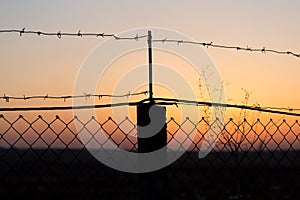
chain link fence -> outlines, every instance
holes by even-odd
[[[169,183],[165,185],[169,199],[292,199],[299,198],[300,164],[300,137],[300,124],[297,120],[291,121],[282,120],[278,121],[257,119],[252,121],[232,119],[226,120],[218,141],[211,152],[205,158],[199,159],[198,154],[205,135],[217,121],[213,122],[203,118],[199,121],[195,122],[188,118],[179,121],[171,117],[167,122],[167,138],[169,151],[187,151],[176,161],[166,168]],[[57,115],[54,119],[49,119],[40,115],[36,117],[14,116],[0,115],[0,185],[1,195],[11,199],[51,199],[55,198],[62,199],[138,199],[139,174],[131,174],[117,171],[106,166],[96,160],[88,151],[80,139],[78,134],[83,132],[91,138],[95,138],[102,131],[107,135],[107,139],[113,142],[117,146],[127,151],[138,152],[136,123],[126,117],[123,121],[117,122],[109,117],[101,122],[94,116],[85,122],[75,116],[71,119],[67,120]],[[175,135],[183,132],[185,137],[174,143]],[[182,144],[186,142],[192,142],[188,149],[184,149]],[[76,130],[74,125],[75,121],[82,126]],[[196,133],[195,138],[190,137],[192,132]],[[173,141],[171,146],[169,141]]]

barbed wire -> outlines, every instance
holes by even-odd
[[[138,41],[138,39],[145,38],[149,36],[147,35],[143,35],[139,36],[137,33],[135,36],[129,37],[120,37],[115,34],[108,34],[103,32],[101,33],[96,33],[92,32],[88,33],[82,33],[80,30],[76,33],[60,32],[62,31],[54,32],[45,32],[41,31],[25,30],[25,28],[24,28],[20,30],[16,29],[12,29],[0,30],[0,33],[19,33],[20,37],[21,36],[24,34],[33,34],[39,36],[55,36],[59,38],[59,39],[63,37],[61,36],[76,37],[103,37],[101,38],[107,37],[111,37],[117,40],[134,40]]]
[[[75,33],[65,32],[57,31],[59,32],[45,32],[41,31],[27,30],[25,28],[21,29],[6,29],[0,30],[0,34],[3,33],[17,33],[21,36],[24,34],[33,34],[39,36],[55,36],[59,38],[59,39],[63,37],[61,36],[74,37],[111,37],[117,40],[134,40],[138,41],[139,39],[146,38],[149,36],[147,35],[141,35],[141,36],[137,34],[135,36],[129,37],[122,37],[115,35],[117,34],[109,33],[98,33],[92,32],[84,33],[79,30],[79,31]],[[179,45],[182,44],[187,44],[200,45],[204,47],[209,47],[225,49],[234,49],[238,51],[254,52],[269,53],[267,52],[272,53],[284,55],[290,55],[295,57],[300,58],[300,54],[290,51],[284,51],[272,49],[269,49],[265,47],[259,48],[253,48],[249,46],[245,47],[239,46],[224,45],[220,44],[215,44],[212,42],[208,42],[190,41],[186,40],[174,39],[162,38],[164,39],[155,39],[151,40],[152,42],[171,43],[175,43]]]
[[[178,106],[179,105],[186,105],[203,106],[214,107],[233,108],[249,110],[277,114],[293,116],[300,116],[300,113],[296,113],[293,111],[300,111],[300,109],[285,108],[279,107],[281,108],[271,107],[261,107],[257,105],[253,106],[242,105],[234,104],[222,103],[218,103],[202,101],[198,101],[181,99],[165,98],[153,98],[155,105],[163,105],[167,106],[172,105]],[[14,107],[0,108],[0,112],[11,111],[35,111],[40,110],[38,111],[45,110],[43,111],[50,110],[70,110],[75,109],[73,110],[84,109],[89,109],[106,108],[110,107],[131,106],[137,106],[147,102],[154,102],[147,98],[140,101],[123,102],[108,104],[87,105],[83,106],[67,106],[45,107]],[[283,110],[288,110],[289,112]]]
[[[223,45],[219,44],[215,44],[212,42],[207,42],[189,41],[183,40],[169,39],[166,38],[162,39],[156,39],[152,40],[152,42],[171,43],[177,43],[178,45],[183,44],[187,44],[200,45],[204,47],[209,47],[225,49],[234,49],[238,51],[257,52],[267,53],[268,52],[278,54],[284,54],[294,56],[300,58],[300,54],[295,53],[291,51],[283,51],[271,49],[267,49],[266,47],[258,48],[254,48],[247,46],[248,47],[235,46]]]
[[[157,104],[163,105],[182,104],[193,104],[199,106],[215,106],[236,108],[252,110],[264,112],[269,112],[281,114],[293,115],[300,116],[300,114],[292,113],[294,111],[299,111],[300,109],[289,108],[265,107],[261,107],[258,105],[254,106],[250,106],[230,104],[224,104],[208,102],[204,102],[184,100],[177,99],[161,98],[153,98],[157,101],[161,101]],[[77,33],[70,33],[58,31],[59,32],[47,32],[27,30],[24,28],[20,30],[14,29],[0,30],[0,34],[3,33],[17,33],[21,36],[24,34],[35,34],[39,36],[43,35],[46,36],[56,36],[60,39],[62,36],[81,37],[86,37],[90,36],[97,37],[111,37],[117,40],[134,40],[138,41],[138,39],[143,38],[147,38],[149,35],[144,35],[140,36],[137,34],[132,37],[119,37],[114,34],[100,33],[81,33],[80,29]],[[299,58],[300,54],[297,54],[291,51],[281,51],[272,49],[262,48],[256,48],[235,46],[231,46],[223,45],[204,42],[181,40],[169,39],[166,38],[162,39],[155,39],[151,40],[152,42],[171,43],[184,44],[188,44],[201,45],[208,48],[209,47],[228,49],[234,49],[243,51],[254,52],[260,52],[265,53],[269,52],[278,54],[282,54],[291,55]],[[0,99],[4,99],[7,103],[11,100],[18,100],[41,99],[62,99],[65,101],[68,99],[96,97],[100,99],[103,97],[127,97],[137,95],[148,94],[148,91],[143,91],[143,92],[128,94],[121,95],[99,94],[85,94],[81,95],[51,96],[47,95],[29,96],[17,97],[4,95]],[[97,105],[85,106],[79,106],[76,108],[70,106],[54,107],[45,107],[23,108],[0,108],[0,111],[43,110],[57,110],[78,109],[82,109],[97,108],[117,106],[130,105],[138,105],[148,100],[146,98],[140,102],[124,103],[119,103],[114,105],[110,104]]]
[[[48,99],[61,99],[65,101],[68,99],[76,99],[83,98],[87,99],[93,97],[95,97],[99,99],[99,100],[104,97],[114,98],[118,98],[134,96],[143,95],[147,95],[148,93],[148,91],[137,92],[135,93],[130,93],[130,91],[126,94],[117,95],[105,94],[95,94],[83,93],[83,95],[71,95],[55,96],[43,95],[29,96],[23,95],[23,97],[8,96],[4,94],[4,96],[0,97],[0,99],[4,99],[6,102],[10,102],[10,100],[24,100],[41,99],[45,100]]]

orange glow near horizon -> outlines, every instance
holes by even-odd
[[[0,147],[5,148],[9,147],[8,142],[12,144],[16,148],[25,148],[32,144],[32,148],[43,148],[47,147],[56,148],[65,148],[66,144],[70,148],[83,148],[82,144],[79,140],[78,131],[97,138],[101,127],[107,134],[111,135],[112,139],[122,148],[127,149],[132,149],[132,142],[136,143],[136,137],[137,131],[134,127],[136,123],[136,108],[131,106],[130,111],[132,118],[124,118],[115,124],[115,119],[108,120],[109,115],[101,115],[101,111],[109,113],[109,109],[100,109],[96,119],[83,120],[79,118],[74,120],[78,120],[85,125],[85,129],[82,125],[76,130],[74,122],[70,114],[57,118],[53,115],[42,115],[42,119],[40,119],[32,113],[29,115],[24,115],[24,120],[22,119],[15,122],[19,117],[14,114],[4,114],[5,120],[0,117],[0,130],[3,137],[0,141]],[[252,120],[251,113],[247,113],[247,122],[244,122],[243,117],[236,116],[231,123],[230,119],[224,119],[225,128],[221,133],[230,137],[232,141],[241,142],[241,148],[244,149],[250,148],[250,143],[259,150],[261,143],[265,143],[269,149],[276,149],[278,144],[281,149],[291,148],[290,143],[294,149],[300,149],[300,142],[296,139],[300,129],[300,125],[296,118],[284,119],[272,118],[272,122],[269,118],[271,116],[263,114],[259,115],[259,122],[255,117]],[[197,145],[193,144],[188,148],[191,150],[197,150],[200,146],[203,140],[203,136],[209,128],[210,119],[208,115],[207,117],[198,121],[184,122],[187,119],[180,119],[174,118],[174,121],[168,118],[168,141],[172,140],[172,136],[178,137],[167,146],[173,150],[183,149],[177,141],[185,141],[188,137],[192,139],[190,135],[195,127],[193,123],[197,125],[197,131],[193,134],[196,134],[193,140]],[[227,140],[221,135],[215,149],[224,149],[221,141],[226,142]],[[14,124],[12,129],[6,121],[7,120]],[[21,133],[23,138],[19,139]],[[167,107],[168,112],[171,107]],[[130,138],[122,141],[126,137]]]

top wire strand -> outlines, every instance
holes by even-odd
[[[63,37],[63,36],[72,37],[110,37],[115,39],[116,40],[134,40],[138,41],[140,39],[146,38],[149,36],[147,35],[140,35],[136,34],[135,36],[127,37],[121,37],[116,35],[116,34],[100,32],[101,33],[96,33],[90,32],[84,33],[79,30],[78,32],[72,33],[57,31],[59,32],[46,32],[30,30],[26,30],[25,28],[21,29],[6,29],[0,30],[0,34],[3,33],[17,33],[21,36],[24,34],[34,34],[38,36],[55,36],[59,38],[59,39]],[[204,47],[210,47],[224,49],[233,49],[239,51],[255,52],[268,53],[272,53],[284,55],[290,55],[295,57],[300,58],[300,54],[290,51],[284,51],[272,49],[269,49],[265,47],[259,48],[253,48],[249,46],[245,47],[232,45],[214,44],[213,42],[208,42],[190,41],[186,40],[174,39],[162,38],[164,39],[155,39],[151,40],[152,42],[171,43],[175,43],[179,45],[182,44],[187,44],[200,45]]]

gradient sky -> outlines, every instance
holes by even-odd
[[[20,29],[24,27],[28,30],[75,32],[96,32],[117,33],[139,27],[159,27],[172,29],[181,32],[198,41],[211,42],[232,45],[248,46],[260,48],[264,47],[281,50],[288,50],[300,53],[299,1],[260,0],[250,1],[187,1],[171,0],[161,1],[155,0],[142,2],[135,0],[118,1],[114,0],[106,1],[80,1],[76,0],[62,1],[54,0],[45,2],[33,0],[25,1],[2,1],[0,5],[0,29]],[[25,35],[21,37],[17,34],[0,34],[0,95],[6,94],[15,96],[44,94],[57,95],[72,94],[73,86],[77,71],[84,60],[93,48],[104,40],[100,38],[73,38],[39,37],[31,35]],[[284,56],[272,54],[251,53],[209,48],[205,50],[217,67],[226,85],[226,95],[229,102],[242,103],[244,96],[243,88],[251,92],[249,104],[259,104],[263,106],[292,107],[300,107],[299,77],[300,71],[300,59],[290,56]],[[16,105],[28,105],[28,102],[10,103],[0,102],[1,107]],[[58,103],[64,106],[64,101]]]

